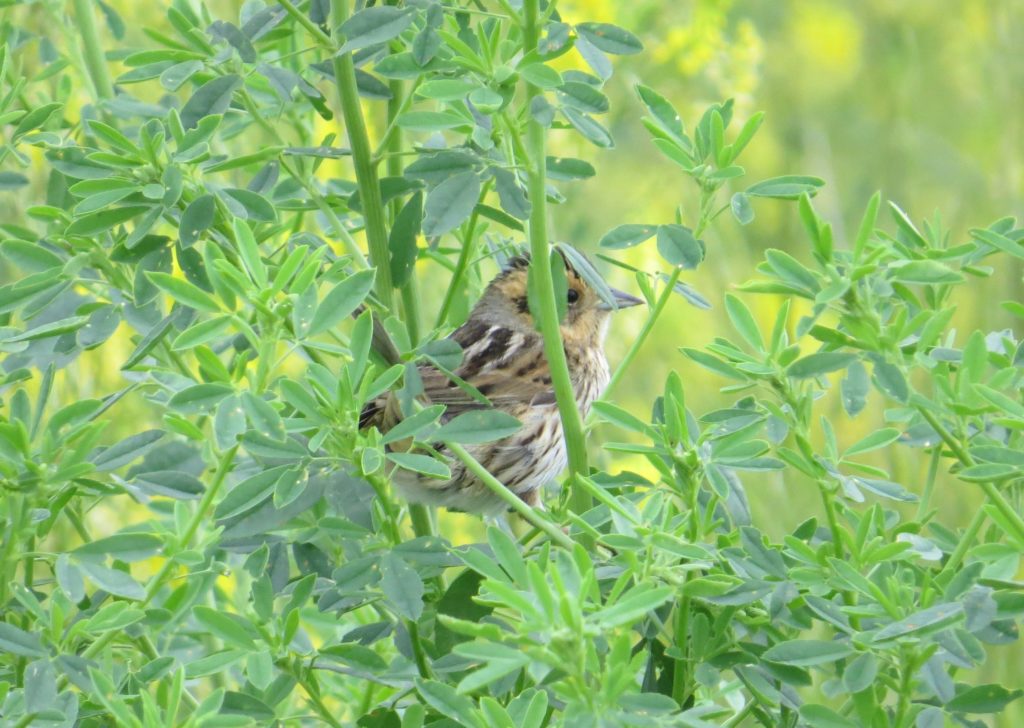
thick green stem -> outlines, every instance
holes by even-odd
[[[330,50],[335,50],[330,37],[319,28],[308,16],[303,13],[292,3],[288,0],[278,0],[278,2],[294,20],[304,27],[319,43]]]
[[[541,332],[563,428],[570,473],[570,507],[579,514],[588,511],[592,504],[589,493],[573,484],[577,475],[587,475],[589,471],[588,459],[582,421],[569,372],[562,339],[551,271],[549,263],[550,249],[547,233],[546,185],[546,151],[545,128],[532,117],[527,124],[527,146],[529,154],[528,190],[531,207],[529,222],[529,236],[531,255],[531,273],[534,278]],[[524,52],[528,54],[536,50],[539,36],[538,20],[540,0],[524,0]],[[532,84],[527,84],[527,104],[543,92]]]
[[[375,291],[383,306],[390,311],[394,311],[394,297],[389,261],[388,239],[378,176],[373,160],[362,110],[358,95],[354,66],[351,53],[347,52],[333,57],[333,65],[341,110],[352,154],[357,183],[363,208],[366,235],[370,261],[376,268]],[[332,0],[332,25],[337,29],[349,16],[349,0]]]
[[[545,533],[553,541],[564,548],[571,550],[574,544],[572,540],[554,524],[546,519],[511,491],[503,484],[458,443],[445,443],[451,452],[463,462],[471,472],[479,478],[484,485],[498,496],[511,508],[531,524]]]
[[[92,0],[73,0],[78,31],[82,40],[84,57],[88,73],[94,87],[99,100],[112,99],[115,94],[106,63],[105,57],[96,26]]]

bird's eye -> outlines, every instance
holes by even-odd
[[[580,296],[578,291],[570,288],[567,293],[567,298],[569,305],[577,302]]]

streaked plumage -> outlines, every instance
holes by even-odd
[[[510,438],[467,448],[471,454],[511,490],[532,506],[539,503],[539,488],[554,479],[567,463],[561,424],[541,335],[534,323],[526,300],[528,257],[517,257],[490,283],[466,322],[450,336],[463,348],[463,359],[455,374],[485,395],[493,406],[521,420],[523,427]],[[580,412],[585,415],[609,381],[609,369],[602,349],[611,312],[578,273],[567,263],[568,309],[561,328],[570,374]],[[409,501],[449,507],[469,512],[496,513],[504,506],[459,460],[451,459],[452,477],[446,481],[424,477],[405,470],[394,470],[393,481],[399,493]],[[430,366],[420,366],[425,402],[446,405],[445,420],[484,406],[440,371]],[[397,422],[398,407],[393,394],[370,403],[361,414],[360,426],[375,425],[384,432]],[[614,291],[619,307],[634,306],[642,301],[622,292]]]

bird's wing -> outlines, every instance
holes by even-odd
[[[463,359],[453,376],[432,365],[421,365],[418,369],[423,388],[424,403],[446,405],[445,420],[471,410],[493,407],[504,410],[514,409],[519,406],[537,406],[555,403],[549,369],[540,337],[531,333],[515,332],[499,327],[473,327],[468,324],[454,333],[453,337],[463,348]],[[393,401],[394,395],[390,393],[368,404],[360,419],[360,425],[376,424],[384,430],[395,424],[397,411]]]

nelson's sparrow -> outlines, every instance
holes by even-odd
[[[531,505],[538,505],[540,487],[553,480],[566,465],[567,455],[549,367],[541,337],[530,311],[527,298],[528,256],[517,256],[490,282],[465,323],[450,335],[463,349],[462,361],[454,373],[485,396],[494,408],[507,412],[522,422],[521,430],[503,440],[466,447],[469,452],[510,490]],[[585,416],[610,379],[603,347],[613,306],[608,305],[566,259],[567,309],[560,328],[572,384],[580,412]],[[459,461],[452,459],[450,479],[440,480],[397,468],[391,478],[398,492],[409,501],[486,514],[499,513],[504,503]],[[424,404],[446,404],[442,422],[484,405],[434,366],[420,365]],[[401,417],[396,395],[392,392],[369,403],[361,414],[360,425],[389,430]],[[643,303],[639,298],[611,289],[618,309]],[[443,444],[437,450],[446,453]]]

